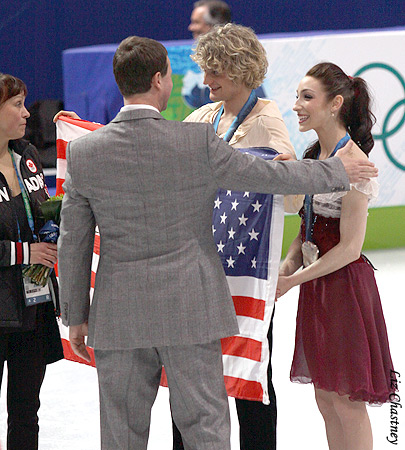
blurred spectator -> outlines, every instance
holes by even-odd
[[[40,158],[41,163],[44,168],[56,167],[56,160],[57,156],[56,151],[56,129],[52,119],[57,112],[63,109],[63,102],[60,100],[45,99],[34,102],[28,109],[30,116],[27,123],[25,138],[29,141],[37,148]]]
[[[201,35],[207,33],[214,25],[225,24],[231,22],[231,11],[228,4],[219,0],[200,0],[194,3],[194,8],[192,12],[188,29],[192,34],[194,39],[196,39]]]

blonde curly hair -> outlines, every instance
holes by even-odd
[[[220,74],[225,73],[233,82],[242,84],[251,89],[255,89],[260,86],[264,79],[268,68],[268,63],[265,49],[260,42],[252,29],[243,26],[230,23],[220,26],[216,26],[207,33],[199,37],[194,50],[194,54],[190,56],[199,66],[204,71],[216,72]]]

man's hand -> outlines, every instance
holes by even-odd
[[[344,166],[346,172],[348,176],[350,183],[355,183],[363,180],[367,180],[378,175],[378,170],[373,163],[365,159],[353,159],[353,142],[351,139],[345,146],[336,153],[336,156],[340,158]]]
[[[88,362],[91,362],[91,357],[87,351],[84,338],[88,335],[88,322],[82,324],[73,326],[69,326],[69,340],[73,351],[77,355]]]
[[[290,154],[286,153],[282,153],[278,155],[272,160],[275,161],[292,161],[297,160]]]
[[[65,116],[70,117],[74,119],[81,119],[77,114],[77,113],[73,111],[69,111],[61,110],[53,117],[53,121],[55,124],[60,116]]]

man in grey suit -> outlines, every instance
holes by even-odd
[[[88,333],[88,344],[94,348],[100,389],[101,433],[102,449],[147,449],[151,408],[158,390],[162,364],[166,369],[173,417],[182,434],[186,449],[230,450],[230,424],[227,397],[223,381],[220,339],[238,333],[235,313],[225,276],[212,237],[212,213],[214,197],[218,187],[235,190],[285,194],[326,192],[349,189],[349,177],[352,182],[377,174],[371,163],[353,161],[345,150],[341,159],[332,157],[329,161],[269,162],[238,152],[218,138],[210,124],[169,122],[159,114],[166,108],[172,87],[170,62],[165,48],[154,40],[132,36],[120,43],[114,58],[114,74],[125,104],[115,119],[106,126],[70,143],[66,151],[67,166],[59,245],[59,273],[63,323],[69,326],[71,346],[78,355],[89,360],[84,341]],[[92,304],[89,298],[93,246],[96,223],[101,235],[100,256]]]

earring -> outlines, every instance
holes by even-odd
[[[336,115],[332,112],[331,115],[333,117]]]

